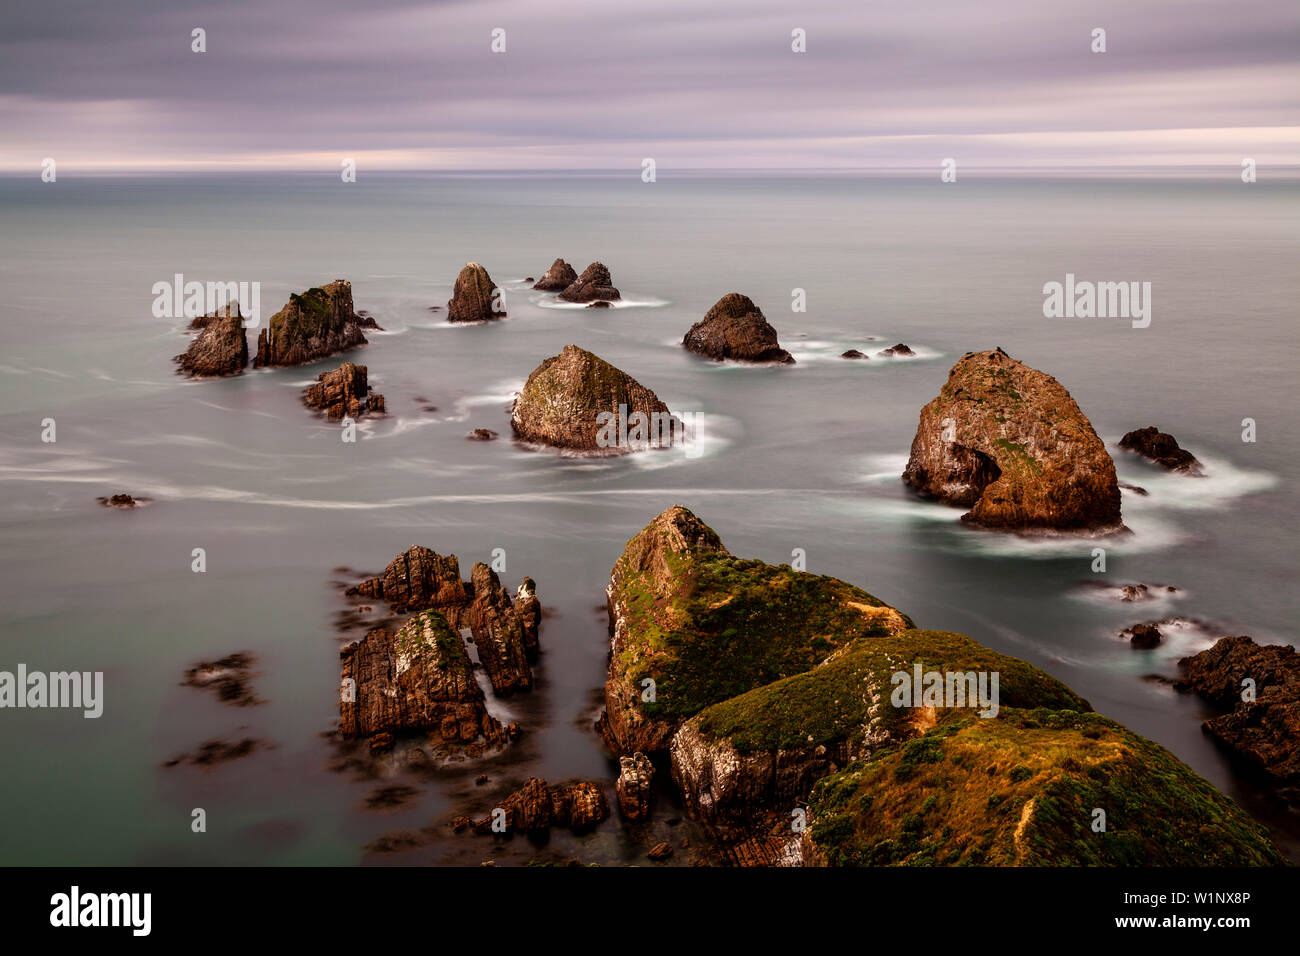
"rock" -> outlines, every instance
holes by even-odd
[[[552,827],[570,828],[576,831],[589,830],[608,817],[608,806],[603,792],[596,783],[586,782],[549,787],[544,779],[531,777],[522,789],[511,794],[499,803],[497,808],[505,812],[506,833],[538,833]],[[491,833],[494,814],[490,814],[473,824],[474,831],[481,833]]]
[[[841,352],[841,357],[847,359],[869,359],[869,356],[858,350],[854,349],[850,349],[842,353]]]
[[[199,331],[207,327],[215,321],[236,317],[242,318],[238,301],[232,299],[230,302],[208,314],[196,317],[191,321],[188,327],[190,331]]]
[[[359,324],[362,328],[379,331],[383,331],[373,316],[367,310],[358,310],[356,314],[359,320]]]
[[[671,844],[667,842],[660,842],[653,847],[647,853],[648,858],[655,861],[661,861],[669,858],[673,855],[674,850]]]
[[[236,706],[249,706],[263,703],[254,694],[250,685],[253,674],[252,669],[255,659],[249,652],[238,652],[211,662],[199,662],[186,671],[183,686],[213,690],[220,701]]]
[[[1149,493],[1145,488],[1121,481],[1118,486],[1123,490],[1126,490],[1138,495],[1145,497],[1149,495]]]
[[[613,308],[612,304],[608,301],[604,300],[600,300],[589,303],[585,308],[592,309],[602,308],[604,309]]]
[[[544,360],[531,374],[513,406],[511,422],[515,434],[524,441],[562,448],[609,454],[619,454],[638,449],[643,444],[612,437],[607,421],[624,415],[630,435],[638,412],[648,421],[650,444],[671,444],[673,434],[681,434],[681,423],[655,394],[625,373],[591,353],[573,345],[566,345],[559,355]]]
[[[1178,690],[1194,692],[1226,712],[1205,721],[1202,728],[1276,783],[1294,785],[1300,782],[1300,657],[1290,645],[1260,645],[1245,635],[1221,638],[1209,649],[1179,662],[1182,677],[1175,685]],[[1254,680],[1255,700],[1243,700],[1244,680]]]
[[[195,323],[204,322],[198,335],[194,338],[186,352],[176,356],[180,372],[195,377],[214,377],[240,374],[248,366],[248,345],[238,305],[226,306],[224,314],[214,314],[194,319]]]
[[[1138,454],[1168,470],[1194,476],[1204,476],[1203,466],[1191,453],[1182,448],[1173,436],[1158,430],[1157,426],[1149,426],[1126,433],[1119,443],[1120,447]]]
[[[131,495],[123,493],[119,493],[107,498],[101,497],[96,499],[102,504],[108,507],[127,508],[132,508],[136,507],[138,503]]]
[[[529,276],[524,279],[525,282],[529,283],[533,283],[535,282],[535,278],[531,276]]]
[[[637,752],[630,756],[620,757],[620,775],[615,786],[620,811],[625,818],[632,821],[644,820],[649,816],[654,768],[650,760],[644,753]]]
[[[496,432],[485,428],[476,428],[466,436],[469,440],[484,441],[489,441],[494,439],[498,436]]]
[[[334,370],[321,373],[316,383],[308,387],[303,394],[304,405],[324,412],[329,420],[336,421],[346,417],[355,419],[368,412],[381,413],[384,409],[383,396],[371,392],[367,382],[367,367],[347,362]]]
[[[520,588],[521,602],[518,609],[490,567],[476,562],[468,585],[461,580],[457,556],[442,556],[422,546],[414,546],[391,561],[381,577],[366,580],[346,592],[349,596],[385,600],[396,613],[430,609],[438,612],[453,629],[470,628],[482,664],[498,697],[532,688],[533,678],[529,663],[537,658],[541,609],[532,580],[526,577]]]
[[[998,351],[968,353],[952,369],[938,397],[923,408],[903,480],[923,495],[970,509],[961,519],[972,526],[1011,531],[1111,532],[1121,530],[1120,495],[1113,462],[1089,421],[1057,380]]]
[[[497,292],[497,287],[484,267],[476,262],[469,262],[460,272],[455,281],[452,298],[447,304],[449,322],[473,322],[486,321],[506,317],[506,311],[494,311]]]
[[[936,731],[908,742],[895,750],[822,779],[810,797],[803,855],[810,864],[841,866],[917,865],[1186,867],[1281,865],[1284,859],[1265,828],[1163,748],[1096,714],[1044,708],[1028,711],[1007,708],[995,719],[983,719],[971,712],[952,714]],[[1109,827],[1105,835],[1092,832],[1095,807],[1106,810]]]
[[[1162,635],[1155,621],[1137,624],[1121,632],[1121,637],[1128,636],[1132,647],[1136,649],[1151,649],[1159,646],[1162,640]]]
[[[255,367],[300,365],[366,344],[361,328],[362,319],[354,312],[351,284],[344,280],[336,280],[323,287],[313,288],[301,294],[292,294],[287,305],[273,316],[259,334]]]
[[[381,732],[372,736],[369,741],[369,749],[372,754],[382,753],[391,751],[395,745],[395,739],[391,733],[385,732]]]
[[[472,664],[461,637],[448,624],[444,617],[434,611],[423,611],[394,632],[382,626],[369,631],[364,638],[341,649],[343,687],[353,692],[340,694],[340,732],[345,739],[418,731],[427,733],[432,739],[450,749],[465,749],[477,743],[490,747],[502,746],[507,738],[503,726],[487,712],[484,695],[474,676]],[[381,749],[387,744],[382,735],[375,746]]]
[[[489,775],[485,773],[478,775],[475,779],[475,785],[480,786],[485,785],[489,780]]]
[[[685,508],[676,505],[661,514],[629,542],[613,569],[607,590],[611,641],[610,667],[605,687],[605,709],[598,726],[609,747],[619,755],[666,751],[678,726],[710,705],[815,666],[839,646],[866,634],[893,634],[913,626],[905,616],[863,590],[836,579],[732,557],[715,532]],[[654,700],[646,700],[647,680],[653,681]]]
[[[776,332],[758,308],[747,296],[733,292],[722,297],[684,336],[683,345],[688,350],[716,360],[732,360],[757,363],[794,364],[794,358],[779,345]]]
[[[892,347],[879,351],[878,355],[882,357],[892,358],[896,357],[913,356],[916,354],[912,349],[905,344],[899,343]]]
[[[557,258],[543,276],[532,285],[535,290],[561,292],[577,281],[578,276],[574,268],[562,259]]]
[[[197,751],[176,756],[164,762],[163,766],[169,768],[185,763],[196,766],[209,767],[245,757],[260,749],[267,749],[268,745],[264,742],[253,738],[245,738],[234,742],[218,739],[209,740],[200,745]]]
[[[601,262],[593,262],[558,295],[560,299],[577,303],[583,303],[598,300],[620,300],[619,290],[613,287],[610,271]]]

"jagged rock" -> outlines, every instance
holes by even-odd
[[[452,298],[447,304],[449,322],[471,322],[486,321],[505,317],[506,312],[493,310],[497,288],[485,268],[477,262],[469,262],[460,272],[455,281]]]
[[[598,300],[620,300],[619,290],[613,287],[609,269],[599,262],[593,262],[558,295],[560,299],[577,303],[583,303]]]
[[[1231,709],[1204,722],[1203,729],[1278,783],[1300,784],[1300,655],[1289,645],[1259,645],[1246,635],[1220,638],[1210,649],[1178,662],[1183,676],[1175,685],[1178,690],[1195,692],[1214,706]],[[1254,701],[1243,700],[1247,679],[1254,681]]]
[[[186,352],[175,357],[182,373],[198,377],[216,377],[241,373],[248,364],[248,346],[242,319],[237,303],[226,307],[223,314],[216,313],[195,319],[195,323],[202,322],[199,334],[194,338]]]
[[[859,350],[853,349],[849,349],[841,354],[841,357],[847,359],[869,359],[869,356]]]
[[[193,331],[198,331],[207,327],[215,321],[221,319],[227,319],[231,317],[242,317],[238,301],[232,299],[228,304],[205,315],[194,317],[187,328]]]
[[[1191,453],[1180,447],[1177,441],[1172,435],[1162,432],[1155,426],[1149,426],[1126,433],[1118,444],[1121,448],[1132,451],[1169,470],[1193,476],[1204,476],[1203,465]]]
[[[1067,391],[1052,377],[997,351],[968,353],[952,369],[938,397],[923,408],[903,480],[923,495],[970,509],[961,520],[978,527],[1014,531],[1041,530],[1109,532],[1121,529],[1120,496],[1114,465],[1104,445]]]
[[[1124,630],[1120,635],[1129,637],[1131,646],[1136,649],[1151,649],[1159,646],[1162,640],[1162,635],[1155,621],[1146,623],[1140,623]]]
[[[361,329],[362,319],[355,313],[350,281],[336,280],[323,287],[313,288],[301,294],[292,294],[286,306],[270,318],[266,327],[260,331],[255,367],[301,365],[367,343]]]
[[[340,696],[340,733],[347,739],[421,730],[446,747],[461,750],[477,743],[490,747],[503,745],[507,735],[501,724],[487,712],[484,695],[474,676],[472,664],[460,635],[435,611],[423,611],[412,618],[395,632],[382,626],[340,650],[344,691]],[[381,736],[376,746],[382,749],[387,744]]]
[[[671,844],[667,842],[659,842],[646,853],[648,858],[655,861],[661,861],[669,858],[673,855],[674,850]]]
[[[644,820],[649,816],[654,772],[653,764],[644,753],[637,752],[632,755],[620,757],[620,775],[616,784],[616,792],[620,811],[625,818],[632,821]]]
[[[435,609],[454,629],[470,628],[482,664],[498,697],[532,688],[533,678],[529,663],[537,658],[541,609],[532,580],[526,577],[519,591],[521,603],[517,608],[491,568],[478,562],[472,568],[470,584],[461,580],[458,559],[455,555],[442,556],[423,546],[414,546],[390,562],[382,576],[364,581],[347,591],[347,595],[386,601],[395,612]]]
[[[654,393],[623,372],[593,354],[574,345],[566,345],[559,355],[546,359],[530,374],[523,389],[514,402],[511,421],[515,434],[524,441],[577,450],[614,454],[635,450],[645,444],[669,444],[674,434],[682,434],[681,423]],[[605,422],[622,414],[630,436],[637,419],[643,415],[647,423],[649,441],[645,443],[611,437],[611,429]]]
[[[108,497],[101,497],[97,499],[101,504],[108,507],[127,508],[133,508],[137,506],[138,502],[131,495],[123,493],[118,493]]]
[[[733,292],[722,297],[684,336],[683,345],[689,350],[716,360],[732,360],[757,363],[794,364],[794,358],[779,345],[776,332],[759,309],[747,296]]]
[[[533,289],[543,291],[554,291],[559,292],[564,290],[577,281],[578,275],[572,266],[562,259],[557,258],[543,276],[534,283]]]
[[[496,432],[485,428],[476,428],[466,436],[469,440],[484,441],[489,441],[494,439],[498,436]]]
[[[1006,709],[995,720],[953,711],[932,732],[819,781],[809,802],[803,854],[808,863],[841,866],[917,865],[1050,866],[1278,866],[1285,861],[1265,828],[1166,750],[1097,714],[1043,708],[1029,711]],[[1104,834],[1093,832],[1094,808],[1106,810],[1108,827]]]
[[[879,351],[878,356],[891,358],[903,356],[914,356],[916,353],[909,347],[906,344],[900,343],[892,347]]]
[[[373,316],[367,310],[358,310],[356,314],[359,320],[360,326],[365,329],[369,329],[379,331],[383,331]]]
[[[609,811],[604,793],[597,784],[585,781],[572,784],[549,787],[544,779],[531,777],[524,786],[501,801],[497,808],[505,812],[506,833],[536,833],[552,827],[570,828],[576,831],[589,830],[608,817]],[[492,832],[493,814],[489,813],[486,817],[472,824],[474,831],[481,833]]]
[[[323,411],[329,420],[336,421],[345,417],[356,418],[368,412],[381,413],[384,409],[384,396],[371,392],[367,382],[367,367],[344,362],[338,369],[321,373],[316,383],[304,390],[303,401],[307,406]]]
[[[610,669],[605,687],[606,706],[598,726],[609,747],[619,755],[665,751],[678,726],[710,705],[816,665],[838,647],[864,634],[892,634],[912,627],[908,618],[864,591],[837,579],[735,558],[723,546],[716,533],[685,508],[676,505],[661,514],[629,542],[613,569],[607,590],[611,641]],[[653,701],[645,696],[652,685]]]

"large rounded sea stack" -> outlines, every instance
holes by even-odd
[[[684,336],[683,345],[687,349],[715,360],[731,360],[755,363],[793,364],[795,360],[778,342],[776,331],[759,309],[746,295],[733,292],[722,297]]]
[[[593,262],[568,286],[559,295],[560,299],[577,303],[586,303],[599,300],[606,301],[618,300],[621,296],[619,290],[613,287],[611,274],[608,268],[600,262]]]
[[[649,424],[650,434],[662,436],[676,432],[680,425],[666,405],[650,390],[625,373],[589,352],[570,343],[558,355],[545,360],[532,372],[514,404],[511,421],[515,434],[522,440],[566,449],[613,454],[634,450],[632,445],[608,442],[609,420],[621,418],[630,424],[641,415]]]
[[[939,395],[923,408],[903,480],[925,496],[970,509],[961,520],[985,528],[1012,531],[1108,532],[1122,529],[1119,491],[1114,464],[1091,424],[1064,387],[1051,376],[1022,363],[1000,350],[967,353],[952,369]]]
[[[255,367],[300,365],[368,343],[361,330],[363,319],[355,313],[350,282],[337,280],[322,287],[313,288],[301,294],[291,294],[289,303],[272,317],[259,334]]]
[[[534,290],[559,292],[566,289],[578,279],[578,275],[572,266],[562,259],[558,257],[544,275],[533,284]]]
[[[506,315],[505,311],[494,311],[493,304],[497,288],[484,266],[476,262],[468,262],[455,279],[452,298],[448,303],[448,320],[452,322],[477,322],[501,318]]]

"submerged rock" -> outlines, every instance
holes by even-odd
[[[210,662],[199,662],[185,672],[184,686],[213,690],[220,701],[236,706],[250,706],[262,703],[255,695],[250,685],[253,676],[252,669],[255,660],[252,654],[245,652],[238,652]]]
[[[1158,622],[1147,622],[1137,624],[1121,632],[1121,637],[1128,637],[1133,648],[1138,649],[1151,649],[1160,645],[1163,636],[1158,626]]]
[[[912,349],[905,344],[899,343],[892,347],[882,350],[877,353],[879,356],[889,358],[911,356],[916,354]]]
[[[101,504],[107,507],[126,508],[134,508],[140,503],[130,495],[125,493],[118,493],[108,497],[101,497],[97,499]]]
[[[186,352],[174,357],[183,373],[197,377],[214,377],[240,374],[248,366],[248,346],[242,318],[236,303],[226,307],[223,314],[214,314],[194,319],[195,323],[202,322],[199,334],[194,338]]]
[[[869,356],[862,352],[856,349],[850,349],[840,354],[841,358],[850,359],[869,359]]]
[[[1041,530],[1107,532],[1121,530],[1120,495],[1113,462],[1088,420],[1068,393],[1055,379],[998,351],[968,353],[953,367],[938,397],[923,408],[903,480],[923,495],[970,509],[961,519],[974,526],[1007,531]]]
[[[733,292],[724,296],[684,335],[683,344],[688,350],[716,360],[732,360],[757,363],[794,364],[795,359],[780,346],[776,332],[759,309],[747,296]]]
[[[478,441],[491,441],[498,437],[495,431],[485,428],[476,428],[466,436],[468,439]]]
[[[578,277],[575,269],[563,259],[557,258],[543,276],[534,282],[533,286],[534,290],[561,292],[577,281]]]
[[[1289,645],[1260,645],[1247,636],[1224,637],[1207,650],[1178,662],[1183,676],[1175,685],[1178,690],[1195,692],[1210,703],[1228,711],[1205,721],[1202,728],[1247,762],[1267,774],[1275,783],[1300,784],[1300,655]],[[1253,686],[1253,700],[1244,699],[1247,686]]]
[[[273,316],[259,334],[255,367],[290,366],[308,363],[368,343],[361,330],[362,319],[355,313],[350,281],[336,280],[324,286],[310,289],[302,294],[292,294],[287,305]]]
[[[838,866],[918,865],[1047,866],[1277,866],[1285,861],[1265,828],[1166,750],[1097,714],[1046,709],[1005,711],[995,720],[955,711],[929,733],[820,780],[810,797],[803,855],[809,863]],[[1097,808],[1106,812],[1106,832],[1093,832]]]
[[[506,317],[506,311],[496,311],[493,304],[497,301],[498,289],[483,265],[470,261],[460,272],[455,281],[452,298],[447,305],[449,322],[480,322]]]
[[[558,295],[560,299],[577,303],[584,303],[596,300],[617,300],[621,297],[618,289],[613,287],[609,269],[600,262],[593,262]]]
[[[1118,444],[1121,448],[1134,452],[1168,470],[1194,476],[1204,476],[1203,465],[1191,453],[1180,447],[1177,441],[1172,435],[1159,431],[1156,426],[1149,426],[1126,433]]]
[[[336,421],[345,417],[356,418],[368,412],[382,413],[385,406],[383,396],[372,392],[367,383],[367,367],[347,362],[334,370],[321,373],[316,383],[304,390],[303,401],[307,406],[324,412],[329,420]]]
[[[591,353],[574,345],[566,345],[559,355],[544,360],[531,374],[514,403],[511,420],[514,432],[521,440],[567,449],[614,454],[636,450],[637,442],[610,441],[609,421],[623,414],[631,434],[638,413],[647,423],[648,444],[670,444],[681,423],[655,394],[625,373]]]
[[[504,811],[505,833],[538,833],[553,827],[569,828],[578,831],[589,830],[608,817],[609,811],[604,793],[597,784],[585,781],[572,784],[549,787],[544,779],[531,777],[524,787],[502,800],[496,809]],[[491,813],[471,825],[479,833],[501,832],[493,830],[494,818],[500,815]]]
[[[505,744],[506,730],[487,711],[483,692],[474,677],[472,664],[460,635],[436,611],[424,611],[409,620],[396,632],[384,627],[373,629],[361,641],[353,642],[341,650],[343,689],[340,701],[340,733],[346,738],[372,738],[377,735],[420,730],[448,749],[465,749],[476,743],[488,747]]]

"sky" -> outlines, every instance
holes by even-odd
[[[1263,166],[1300,164],[1300,0],[893,0],[783,0],[220,0],[4,0],[0,19],[0,170],[38,172],[43,158],[55,158],[59,170],[338,169],[345,158],[364,170],[637,169],[648,156],[661,171],[677,168],[937,168],[949,156],[963,169],[1239,165],[1248,156]],[[193,29],[206,31],[206,53],[192,52]],[[795,29],[806,31],[806,53],[791,50]],[[1105,29],[1106,53],[1092,52],[1096,28]],[[493,52],[493,30],[504,30],[505,52]]]

